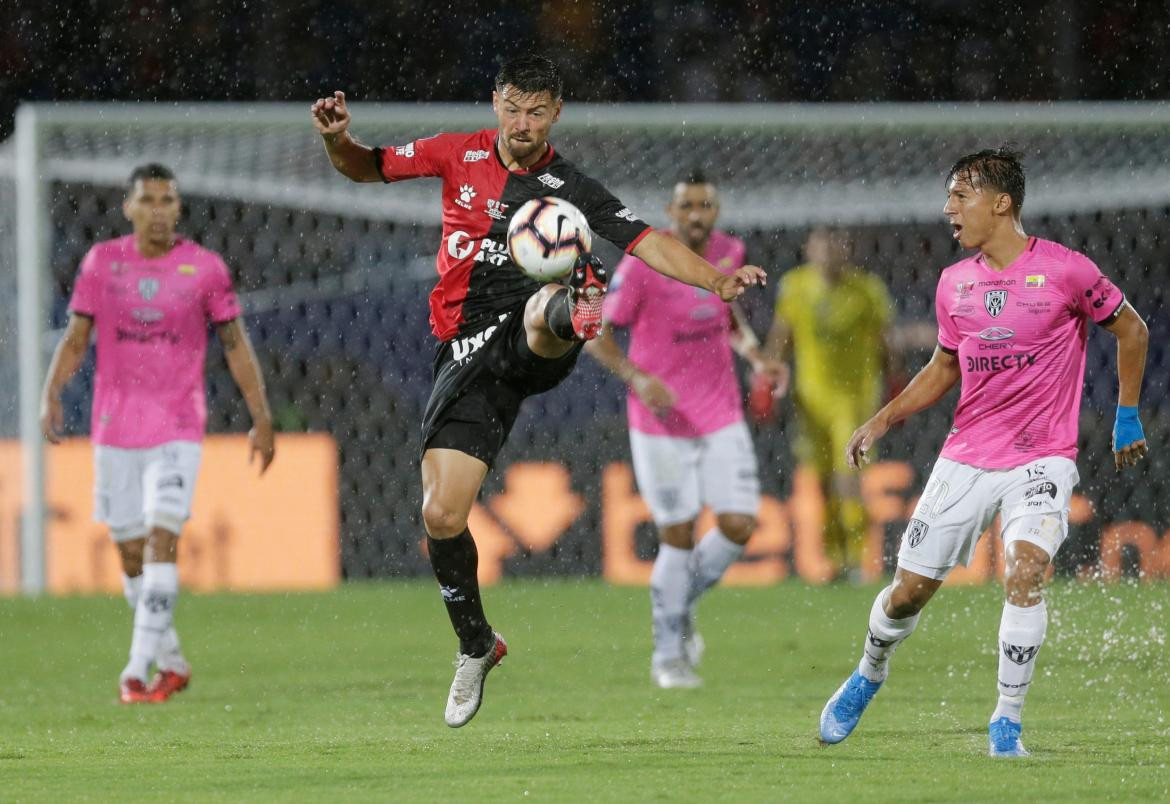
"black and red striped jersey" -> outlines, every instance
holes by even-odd
[[[550,146],[544,158],[527,170],[507,170],[495,149],[496,129],[487,129],[472,133],[443,133],[399,146],[373,149],[378,171],[386,182],[422,177],[442,178],[442,242],[435,262],[440,279],[430,295],[430,322],[434,335],[445,342],[466,329],[472,331],[504,309],[532,295],[540,285],[518,270],[507,250],[507,227],[512,214],[529,199],[556,195],[580,208],[594,232],[629,253],[652,229],[595,180],[587,176]]]

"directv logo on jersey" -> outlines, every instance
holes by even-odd
[[[990,290],[985,292],[985,308],[992,317],[998,317],[1004,309],[1008,295],[1008,291],[1004,290]]]
[[[465,163],[481,161],[489,158],[490,152],[486,150],[467,150],[464,155],[463,160]]]
[[[559,189],[565,184],[564,180],[555,177],[548,173],[546,173],[539,176],[538,180],[552,189]]]

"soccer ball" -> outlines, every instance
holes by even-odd
[[[572,269],[580,253],[591,249],[591,232],[584,216],[577,207],[565,200],[550,196],[530,200],[521,206],[509,222],[507,242],[512,259],[527,276],[540,282],[549,282],[566,276]]]

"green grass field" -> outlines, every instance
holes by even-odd
[[[323,595],[184,596],[177,623],[195,672],[192,687],[165,706],[121,707],[115,701],[116,680],[127,646],[131,614],[121,599],[0,600],[0,798],[5,801],[118,800],[733,800],[1033,800],[1170,798],[1170,691],[1166,637],[1170,587],[1059,584],[1050,592],[1050,631],[1025,714],[1024,740],[1035,756],[1025,761],[986,758],[986,722],[994,703],[999,594],[994,587],[943,590],[894,660],[891,678],[850,740],[830,749],[817,745],[815,724],[824,701],[855,663],[874,588],[811,588],[794,583],[765,589],[717,589],[704,601],[700,623],[709,645],[701,691],[658,691],[648,679],[648,603],[645,590],[607,587],[599,582],[526,582],[487,589],[488,613],[510,642],[510,657],[489,677],[484,706],[468,727],[451,731],[441,721],[455,645],[437,592],[431,583],[357,584]]]

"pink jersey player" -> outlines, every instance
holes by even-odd
[[[740,556],[755,526],[759,497],[758,468],[753,444],[743,416],[741,392],[732,359],[733,347],[760,371],[783,371],[777,362],[763,359],[744,322],[713,294],[663,277],[632,256],[619,262],[603,308],[604,327],[601,337],[586,350],[627,384],[631,458],[638,487],[657,528],[660,544],[651,577],[651,607],[654,647],[651,659],[651,678],[660,688],[693,687],[701,682],[693,670],[704,643],[694,631],[695,603]],[[667,211],[672,224],[671,235],[728,275],[744,264],[745,245],[739,239],[714,228],[720,206],[714,184],[693,171],[676,184]],[[695,545],[695,520],[705,505],[716,514],[716,525]],[[610,332],[613,326],[629,329],[629,352],[625,355]]]
[[[120,554],[126,598],[135,613],[129,660],[119,677],[119,700],[126,704],[161,703],[187,687],[191,674],[171,618],[178,597],[177,540],[191,512],[206,417],[204,368],[209,326],[215,325],[232,376],[241,391],[255,425],[249,434],[250,456],[259,455],[261,473],[269,467],[275,448],[272,422],[259,366],[240,319],[240,309],[226,266],[218,255],[176,234],[182,204],[173,171],[154,162],[133,169],[121,211],[134,228],[131,235],[95,244],[83,259],[70,304],[70,319],[50,365],[41,400],[41,427],[46,440],[58,442],[63,426],[61,390],[84,360],[92,334],[96,331],[97,365],[91,429],[94,446],[94,518],[107,526]]]
[[[709,292],[681,284],[654,271],[635,257],[625,256],[617,266],[605,302],[603,317],[607,323],[630,330],[629,360],[640,369],[659,378],[675,395],[674,405],[659,417],[631,390],[627,395],[630,428],[648,434],[693,437],[708,434],[743,419],[741,395],[734,370],[730,340],[732,321],[731,308]],[[711,231],[704,258],[727,274],[744,264],[744,242],[721,231]]]
[[[1115,285],[1085,256],[1056,243],[1032,237],[1023,253],[1000,272],[990,268],[982,252],[944,269],[935,295],[940,347],[958,357],[962,386],[952,428],[940,455],[944,458],[989,470],[1019,466],[1039,458],[1060,456],[1074,461],[1086,354],[1087,324],[1114,318],[1125,299]]]
[[[969,154],[956,162],[948,174],[943,212],[959,245],[977,252],[943,271],[936,291],[938,346],[929,362],[907,387],[853,434],[847,447],[848,460],[855,468],[892,425],[937,402],[959,382],[960,396],[952,427],[902,537],[894,580],[873,602],[858,666],[825,704],[820,721],[820,739],[830,745],[846,740],[886,680],[892,653],[915,629],[924,608],[956,565],[969,563],[981,535],[998,519],[1005,598],[996,644],[998,656],[997,704],[988,723],[988,754],[993,757],[1027,757],[1022,740],[1022,710],[1049,624],[1043,586],[1054,557],[1068,535],[1070,500],[1080,477],[1075,460],[1089,323],[1102,326],[1118,340],[1119,397],[1113,444],[1117,469],[1133,465],[1148,452],[1137,411],[1148,340],[1147,327],[1114,284],[1087,257],[1060,244],[1026,235],[1021,219],[1026,177],[1017,152],[1002,148]]]
[[[217,254],[181,237],[166,254],[148,259],[138,252],[133,234],[94,245],[83,259],[69,310],[94,319],[97,335],[97,358],[92,421],[92,440],[97,444],[126,448],[145,448],[172,441],[201,442],[206,420],[204,369],[209,327],[237,318],[241,312],[226,265]]]

